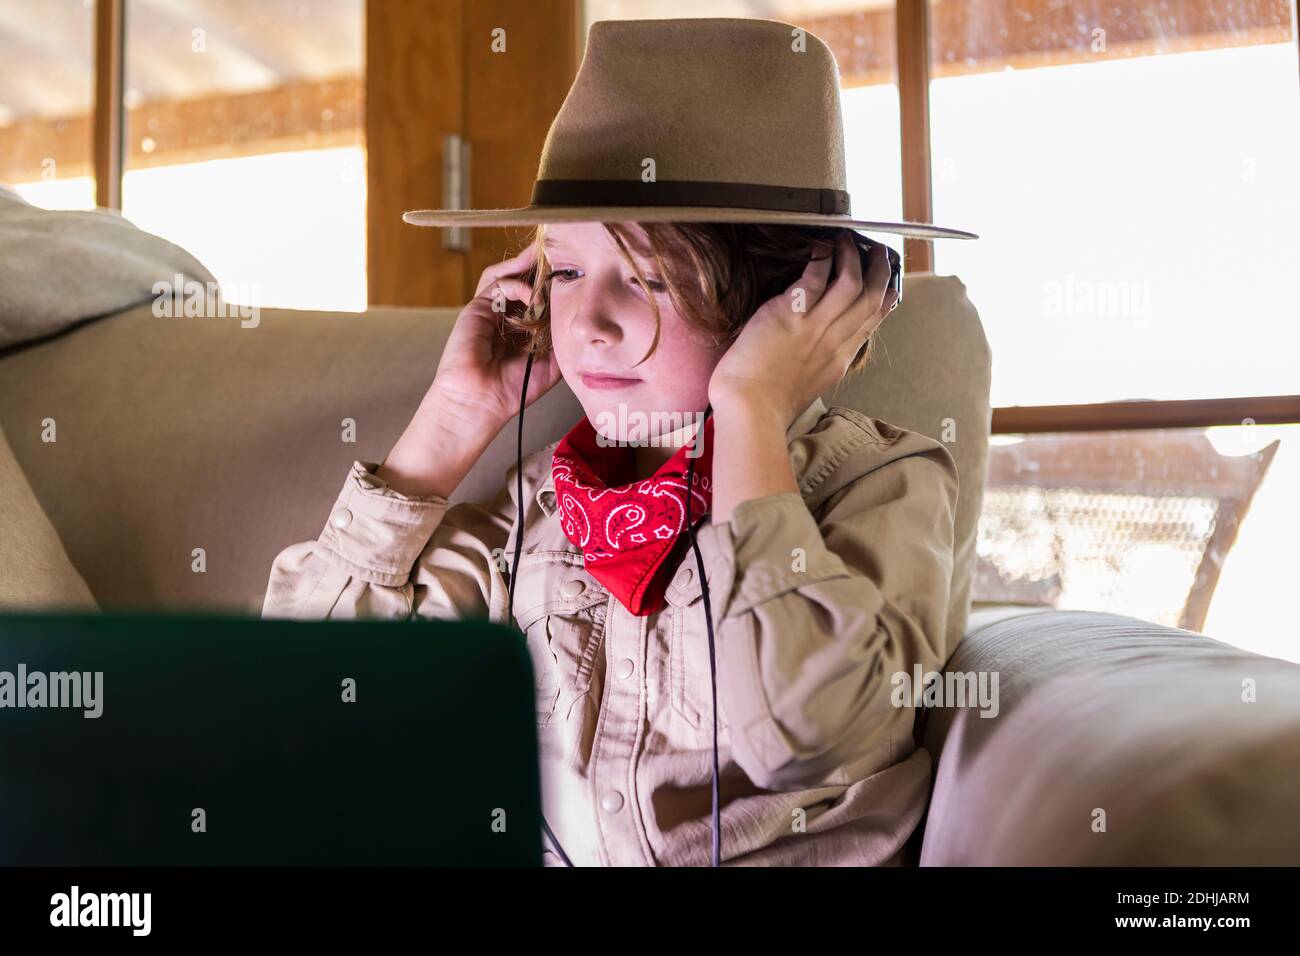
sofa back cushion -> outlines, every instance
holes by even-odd
[[[87,584],[70,561],[56,531],[41,508],[7,442],[4,431],[0,428],[0,612],[38,610],[94,610],[95,603]]]
[[[80,321],[102,317],[157,298],[156,282],[185,294],[186,282],[204,286],[217,281],[197,259],[175,244],[140,229],[114,209],[51,210],[31,205],[10,187],[0,183],[0,324],[0,349],[53,334]]]

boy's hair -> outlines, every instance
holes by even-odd
[[[731,341],[761,304],[788,289],[804,271],[817,241],[833,241],[847,231],[861,253],[869,242],[859,233],[843,227],[716,223],[638,223],[644,238],[621,223],[602,223],[645,289],[656,319],[656,333],[643,362],[657,349],[662,323],[656,298],[628,249],[654,260],[673,303],[686,322],[714,336],[719,343]],[[549,328],[549,262],[541,245],[546,225],[538,225],[529,241],[537,243],[537,269],[528,311],[522,316],[506,315],[505,322],[522,337],[521,345],[542,354],[551,347]],[[846,370],[845,378],[863,369],[874,350],[874,332]]]

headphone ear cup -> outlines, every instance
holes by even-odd
[[[897,294],[896,305],[902,303],[902,292],[903,266],[902,257],[890,247],[886,247],[891,273],[889,285]]]
[[[890,278],[886,289],[893,289],[897,294],[896,305],[902,303],[902,282],[904,269],[901,255],[892,247],[883,243],[878,243],[854,233],[860,256],[863,274],[867,273],[870,252],[877,246],[881,246],[885,251],[890,268]]]

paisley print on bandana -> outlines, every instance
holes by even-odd
[[[557,445],[552,462],[557,507],[565,536],[583,552],[585,569],[637,617],[660,610],[674,564],[668,560],[687,531],[685,520],[688,452],[695,453],[693,441],[683,446],[650,478],[635,481],[635,447],[628,445],[600,446],[594,426],[584,416]],[[712,506],[712,432],[714,420],[711,415],[704,423],[703,451],[695,457],[690,509],[692,521],[696,526]]]

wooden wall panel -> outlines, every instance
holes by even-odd
[[[97,207],[121,209],[121,183],[123,168],[124,13],[123,0],[97,0],[94,45],[95,101],[92,144]]]
[[[1222,425],[1300,423],[1300,394],[1184,400],[1140,401],[1071,405],[998,407],[992,410],[991,431],[995,434],[1009,434],[1183,428]]]
[[[477,0],[468,12],[467,48],[469,103],[466,132],[473,148],[472,205],[481,209],[528,205],[545,137],[576,75],[578,60],[575,24],[582,18],[580,0]],[[527,227],[473,229],[472,251],[468,257],[467,296],[472,293],[482,269],[518,251],[531,229]],[[505,52],[492,52],[493,30],[504,29]]]
[[[442,136],[458,132],[471,146],[471,205],[477,209],[527,205],[546,133],[571,84],[577,65],[576,23],[582,12],[577,0],[386,0],[367,4],[367,48],[368,256],[369,298],[372,305],[455,306],[469,300],[482,269],[515,249],[526,230],[472,229],[469,252],[445,249],[441,229],[409,226],[399,218],[407,208],[442,208]],[[493,52],[494,29],[504,30],[505,52]]]
[[[929,0],[898,0],[896,9],[897,67],[900,115],[900,134],[904,220],[918,222],[933,222],[929,98],[930,66],[929,41]],[[932,240],[908,237],[904,241],[904,266],[908,273],[929,272],[933,270],[933,247]]]
[[[124,153],[126,166],[131,170],[269,153],[363,145],[363,90],[360,78],[346,77],[340,79],[292,83],[247,93],[218,93],[197,99],[146,102],[128,112]],[[30,182],[41,178],[46,157],[59,157],[58,175],[63,178],[94,174],[92,156],[86,153],[85,143],[92,141],[92,113],[62,118],[33,120],[0,127],[0,182]]]
[[[374,0],[366,3],[367,276],[369,302],[373,305],[450,305],[463,295],[463,255],[443,250],[438,231],[406,225],[400,217],[408,209],[442,206],[442,134],[463,128],[465,115],[464,22],[465,0]]]

